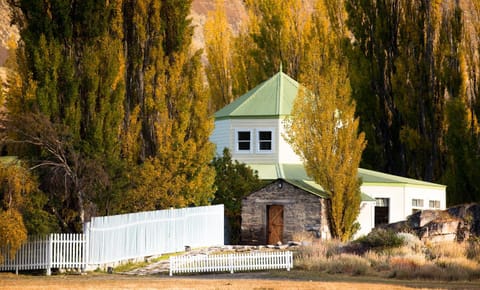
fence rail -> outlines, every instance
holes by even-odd
[[[76,269],[89,270],[104,265],[142,257],[182,251],[186,246],[199,247],[218,245],[224,245],[224,210],[223,205],[216,205],[192,208],[172,209],[93,218],[91,222],[85,225],[84,234],[51,234],[45,237],[30,237],[26,243],[11,257],[7,248],[0,246],[0,251],[5,258],[2,264],[0,260],[0,271],[10,271],[46,269],[49,276],[51,268]]]
[[[267,270],[270,269],[287,269],[288,272],[293,266],[293,257],[292,252],[288,251],[283,252],[266,252],[213,255],[179,256],[174,256],[170,257],[170,276],[177,273],[190,273],[213,272],[228,272],[233,273],[237,271]]]

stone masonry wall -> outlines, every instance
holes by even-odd
[[[321,198],[296,187],[283,180],[278,180],[242,199],[242,214],[241,235],[242,243],[247,244],[256,244],[258,245],[267,243],[267,206],[272,205],[284,205],[284,213],[283,243],[293,240],[293,234],[303,232],[313,234],[320,238],[325,238],[329,237],[326,215],[322,211],[325,207],[325,200]]]

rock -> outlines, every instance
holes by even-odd
[[[428,240],[433,242],[446,241],[461,241],[468,240],[471,236],[480,237],[480,204],[465,204],[452,207],[446,210],[424,210],[411,215],[404,221],[390,224],[382,227],[397,232],[415,232],[421,240]]]

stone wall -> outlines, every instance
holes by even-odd
[[[325,209],[326,203],[324,199],[298,188],[283,180],[278,180],[242,199],[242,214],[241,235],[242,243],[259,245],[267,243],[267,207],[270,205],[284,205],[283,230],[283,243],[293,240],[293,234],[302,232],[314,235],[320,238],[329,238],[329,232]]]

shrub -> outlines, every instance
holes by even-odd
[[[468,245],[466,249],[466,257],[477,262],[480,263],[480,241],[479,239],[475,239],[468,242]]]
[[[386,271],[391,269],[390,266],[387,256],[377,252],[373,251],[367,251],[363,256],[370,264],[371,268],[376,271]]]
[[[341,252],[342,243],[337,240],[323,240],[311,244],[306,246],[301,247],[296,257],[296,265],[301,268],[309,270],[323,270],[326,268],[324,266],[326,262],[327,258],[337,254]]]
[[[362,275],[366,273],[370,267],[370,262],[366,259],[354,254],[340,254],[340,255],[329,258],[325,267],[328,273],[333,274],[343,274],[358,275]]]
[[[443,257],[436,260],[436,265],[444,269],[448,280],[459,280],[478,279],[480,276],[480,268],[478,263],[474,261],[470,260],[465,257],[451,258],[453,257]]]
[[[430,259],[449,258],[461,258],[466,256],[466,243],[450,242],[439,242],[435,243],[430,243],[426,245],[426,250],[427,250],[426,254]]]
[[[379,229],[375,229],[367,235],[360,238],[355,241],[356,243],[360,243],[364,248],[368,249],[381,250],[395,248],[402,246],[404,243],[404,238],[398,235],[394,232],[390,230]]]

